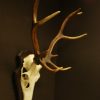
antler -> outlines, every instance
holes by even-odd
[[[39,0],[34,0],[33,13],[33,23],[32,36],[33,43],[35,54],[36,55],[40,55],[40,50],[38,41],[37,36],[38,27],[42,25],[54,17],[60,13],[60,11],[55,12],[52,14],[38,21],[37,16],[38,7],[39,3]]]
[[[68,67],[66,68],[60,67],[54,64],[51,60],[53,58],[59,55],[53,55],[52,52],[55,45],[60,39],[78,39],[88,34],[84,34],[77,36],[73,37],[69,36],[65,36],[63,33],[65,27],[69,20],[73,17],[77,15],[81,15],[83,13],[79,10],[81,10],[80,8],[68,15],[63,22],[60,29],[58,33],[55,37],[51,42],[48,49],[47,48],[46,52],[42,53],[41,54],[38,41],[37,36],[38,27],[42,25],[46,22],[50,20],[50,19],[54,17],[60,13],[60,11],[58,11],[46,17],[39,21],[37,19],[37,15],[39,0],[35,0],[33,11],[33,22],[34,28],[32,30],[32,34],[33,44],[36,58],[37,57],[39,61],[39,63],[40,63],[47,69],[54,72],[67,70],[71,68],[72,67]],[[52,65],[53,68],[49,67],[48,64]]]
[[[58,56],[59,55],[54,55],[53,56],[52,51],[56,43],[61,39],[78,39],[88,34],[84,34],[77,36],[73,37],[69,36],[65,36],[63,33],[65,27],[69,20],[73,17],[77,15],[79,15],[83,13],[79,11],[82,10],[80,8],[78,9],[67,16],[63,22],[60,29],[58,33],[55,37],[51,42],[48,49],[45,57],[40,60],[43,66],[44,66],[49,70],[54,72],[67,70],[71,68],[72,67],[69,67],[65,68],[56,66],[51,60],[51,58]],[[49,67],[48,67],[47,63],[51,64],[54,68],[55,69],[53,69]]]

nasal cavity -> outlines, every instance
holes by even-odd
[[[31,85],[28,83],[26,87],[27,88]]]

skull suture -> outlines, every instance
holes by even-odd
[[[32,100],[33,93],[35,85],[35,84],[38,80],[40,77],[40,73],[39,72],[42,67],[41,65],[37,65],[33,62],[34,60],[33,61],[34,57],[34,54],[32,54],[28,55],[28,56],[24,58],[23,67],[21,69],[21,78],[20,82],[21,80],[21,85],[24,99],[22,100]]]

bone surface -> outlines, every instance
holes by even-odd
[[[32,54],[28,55],[28,56],[24,58],[23,66],[21,70],[21,78],[20,82],[21,80],[21,84],[23,95],[23,100],[32,100],[34,89],[36,83],[40,77],[40,73],[39,72],[42,67],[41,65],[37,65],[35,64],[33,58],[34,60],[34,54]]]

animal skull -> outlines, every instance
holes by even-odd
[[[35,85],[35,84],[38,80],[40,77],[40,73],[39,72],[42,67],[41,65],[36,65],[33,59],[34,59],[34,54],[31,54],[26,57],[24,59],[23,65],[21,69],[21,78],[20,82],[21,80],[21,84],[23,95],[23,100],[32,100],[33,93]]]
[[[23,59],[23,64],[21,68],[22,69],[17,71],[18,75],[20,75],[20,79],[18,81],[20,80],[22,90],[23,94],[23,100],[32,100],[33,92],[34,92],[34,88],[36,83],[40,77],[40,73],[39,72],[42,67],[42,66],[46,68],[48,70],[53,72],[64,71],[69,69],[72,67],[66,67],[58,66],[52,62],[52,58],[57,57],[57,55],[53,54],[52,53],[53,49],[58,41],[62,39],[64,39],[73,40],[78,39],[83,37],[88,34],[85,33],[81,35],[72,37],[73,36],[68,36],[64,35],[64,29],[66,25],[69,21],[69,20],[75,16],[80,15],[83,13],[79,10],[81,10],[80,8],[74,11],[67,16],[62,23],[60,28],[57,34],[51,42],[49,46],[45,51],[41,52],[38,40],[37,32],[38,32],[39,27],[54,17],[60,13],[60,11],[58,11],[40,20],[38,20],[38,10],[39,0],[34,0],[33,13],[33,20],[32,24],[33,22],[32,33],[32,39],[34,51],[34,54],[30,54]]]

